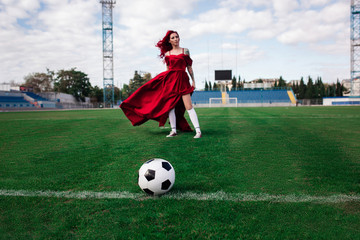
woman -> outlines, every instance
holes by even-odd
[[[184,131],[192,131],[184,116],[185,110],[186,109],[190,117],[192,123],[196,131],[194,138],[202,138],[199,122],[197,115],[192,105],[190,94],[195,90],[195,81],[192,66],[192,59],[190,58],[189,49],[181,48],[179,44],[180,40],[178,33],[175,31],[168,31],[163,39],[158,42],[156,46],[160,49],[160,57],[164,59],[167,67],[167,71],[161,73],[138,89],[128,98],[123,102],[120,106],[124,113],[134,126],[138,126],[151,119],[159,122],[159,126],[163,126],[169,117],[171,129],[170,133],[165,137],[173,137],[177,136],[177,129]],[[187,68],[192,80],[192,86],[189,82],[189,77],[185,70]]]

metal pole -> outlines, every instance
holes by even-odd
[[[103,85],[104,103],[104,107],[108,107],[113,108],[114,104],[114,83],[113,60],[113,17],[112,10],[116,1],[111,0],[109,1],[101,0],[100,2],[102,5],[102,19],[103,41]]]

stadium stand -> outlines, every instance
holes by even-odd
[[[10,92],[0,91],[0,109],[10,109],[27,108],[25,109],[31,108],[35,108],[35,105],[27,101],[20,92]]]
[[[296,99],[291,89],[274,89],[264,90],[247,90],[231,91],[223,93],[219,91],[195,91],[192,96],[192,101],[194,105],[203,106],[209,104],[210,98],[237,98],[237,105],[246,105],[251,104],[255,106],[260,104],[277,105],[290,105],[296,103]]]
[[[208,104],[210,98],[220,98],[222,97],[222,93],[219,91],[194,91],[191,98],[192,98],[192,102],[194,105],[199,104]]]
[[[92,108],[95,106],[90,102],[90,98],[86,97],[85,102],[80,102],[75,99],[72,95],[63,93],[58,93],[50,92],[40,93],[36,94],[32,92],[12,90],[8,91],[0,91],[0,111],[28,110],[47,109],[75,109]]]
[[[0,101],[3,102],[19,102],[26,103],[27,101],[22,97],[14,97],[10,96],[8,97],[2,96],[1,98],[0,96]]]
[[[233,91],[229,92],[229,97],[235,97],[238,99],[238,103],[276,103],[283,102],[290,103],[291,101],[288,94],[286,89],[284,90],[251,90],[237,91]]]
[[[30,92],[21,92],[31,98],[35,101],[49,101],[49,100],[38,95],[34,93]]]
[[[32,92],[22,92],[24,96],[25,99],[31,103],[32,103],[36,104],[34,105],[40,108],[56,108],[56,106],[55,102],[49,100],[36,94]]]
[[[43,98],[44,98],[48,99],[56,104],[56,108],[61,109],[65,109],[84,108],[93,108],[94,106],[91,102],[89,97],[86,97],[84,102],[77,101],[75,97],[69,94],[52,92],[46,92],[44,93],[39,93],[39,95]]]

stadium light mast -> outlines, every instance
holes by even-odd
[[[359,96],[360,94],[359,89],[354,86],[355,84],[355,80],[360,81],[360,68],[360,0],[351,0],[351,22],[350,20],[351,28],[351,34],[350,38],[351,46],[351,95],[354,96]]]
[[[112,108],[114,105],[114,83],[113,60],[113,17],[112,10],[116,1],[111,0],[105,1],[107,0],[101,0],[100,2],[102,5],[102,22],[103,44],[103,87],[104,103],[104,107],[108,107]]]

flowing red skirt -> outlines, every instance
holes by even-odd
[[[131,122],[134,127],[142,124],[151,119],[159,122],[159,127],[164,126],[168,118],[169,111],[175,108],[177,128],[182,131],[192,131],[192,130],[184,116],[185,108],[182,98],[183,95],[190,94],[195,90],[190,84],[188,74],[183,70],[169,70],[158,75],[135,91],[132,95],[125,100],[120,106],[126,116]]]

